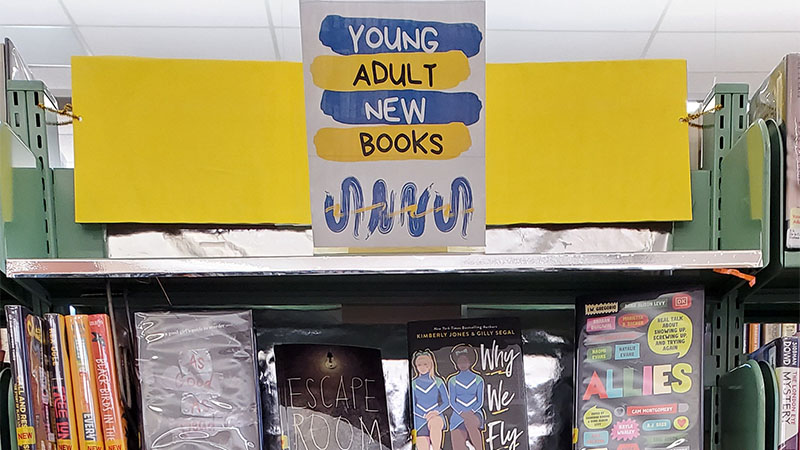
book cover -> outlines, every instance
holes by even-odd
[[[45,354],[45,342],[42,329],[41,318],[33,314],[27,308],[17,305],[7,305],[5,309],[8,326],[12,370],[17,444],[21,450],[34,450],[53,449],[54,437],[50,423],[49,379],[46,368]]]
[[[89,324],[91,335],[91,349],[99,397],[100,415],[103,433],[103,438],[106,450],[127,450],[127,440],[125,424],[123,418],[116,362],[114,355],[114,343],[109,316],[105,314],[89,315]]]
[[[800,443],[798,420],[800,420],[799,413],[800,392],[797,388],[800,376],[800,358],[798,354],[800,342],[797,337],[781,337],[765,345],[752,354],[751,358],[757,361],[766,361],[774,368],[778,384],[779,412],[779,422],[778,450],[798,450]]]
[[[65,316],[65,322],[67,334],[67,341],[70,357],[70,364],[78,432],[78,439],[80,450],[104,450],[103,437],[99,414],[100,408],[94,367],[91,355],[91,339],[88,316],[84,315]]]
[[[67,349],[67,342],[64,317],[59,314],[45,314],[44,319],[45,328],[48,339],[48,352],[50,356],[50,384],[54,415],[53,427],[58,450],[78,450],[77,420],[75,414],[75,408],[69,360]]]
[[[142,414],[142,441],[145,449],[164,449],[211,448],[231,450],[260,450],[262,446],[260,427],[260,401],[257,380],[256,350],[251,311],[222,312],[221,311],[184,313],[162,312],[140,312],[134,314],[136,331]]]
[[[413,322],[408,324],[408,339],[414,436],[419,450],[525,450],[529,449],[524,374],[520,326],[517,319],[472,319]]]
[[[324,448],[331,450],[392,450],[389,427],[389,420],[380,350],[367,348],[331,345],[297,344],[285,344],[274,347],[281,424],[283,439],[291,450],[310,450]]]
[[[701,450],[703,446],[703,379],[702,374],[704,298],[702,289],[689,291],[649,295],[613,296],[582,300],[577,308],[576,415],[578,448],[613,448],[618,450],[661,449]]]

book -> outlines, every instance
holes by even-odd
[[[139,312],[134,314],[136,334],[142,413],[142,448],[167,450],[171,449],[206,448],[260,450],[262,446],[260,427],[260,400],[257,379],[256,350],[251,311],[184,312]]]
[[[761,324],[753,323],[748,323],[746,328],[747,336],[747,343],[746,352],[751,353],[755,351],[761,347]]]
[[[282,438],[291,450],[305,450],[318,443],[329,442],[328,449],[355,450],[392,450],[390,428],[380,350],[367,348],[331,345],[297,344],[283,344],[274,347]],[[323,436],[323,429],[330,430],[330,436]]]
[[[798,329],[798,324],[796,323],[785,323],[781,325],[781,337],[788,337],[793,336],[797,333]]]
[[[798,405],[800,398],[800,393],[798,386],[800,375],[800,358],[798,354],[800,350],[800,340],[796,337],[781,337],[766,344],[751,355],[751,359],[768,362],[774,369],[778,384],[779,412],[779,423],[778,450],[799,450],[800,442],[798,423],[799,418]]]
[[[68,352],[70,356],[70,365],[78,433],[79,450],[104,450],[103,437],[99,414],[100,410],[96,376],[91,354],[91,337],[88,316],[84,315],[65,316]]]
[[[413,431],[419,450],[525,450],[529,449],[524,373],[520,325],[517,319],[484,318],[474,319],[412,322],[408,324],[408,337],[411,389],[411,408],[413,412]]]
[[[576,314],[577,324],[576,400],[577,448],[613,448],[618,449],[673,448],[685,450],[699,450],[703,448],[703,379],[702,375],[704,298],[702,289],[649,295],[608,296],[580,300]]]
[[[127,440],[125,424],[123,418],[116,361],[114,355],[114,341],[109,316],[105,314],[89,315],[89,327],[91,334],[91,349],[99,397],[100,415],[103,433],[103,438],[106,450],[127,450]]]
[[[77,420],[75,414],[75,409],[70,364],[67,349],[67,338],[65,332],[65,324],[64,317],[59,314],[44,314],[44,320],[45,328],[48,339],[48,352],[50,356],[50,385],[54,414],[53,426],[58,450],[78,450]]]
[[[761,325],[761,341],[762,345],[766,344],[782,336],[782,324],[778,323],[765,323]]]
[[[8,327],[10,358],[12,370],[17,444],[20,450],[37,450],[52,449],[55,440],[50,427],[49,404],[49,378],[46,371],[44,355],[45,349],[41,323],[41,319],[26,308],[18,305],[6,305],[5,310]]]

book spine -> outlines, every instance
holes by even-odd
[[[77,438],[77,425],[68,354],[66,344],[64,318],[58,314],[46,314],[45,319],[51,363],[51,391],[54,414],[54,428],[57,446],[57,450],[75,450],[79,448]]]
[[[798,328],[798,324],[796,323],[785,323],[783,324],[782,325],[782,337],[789,337],[794,336],[797,332]]]
[[[83,315],[65,317],[69,347],[71,372],[78,430],[78,440],[80,450],[104,450],[103,437],[98,415],[99,409],[98,395],[93,365],[91,360],[90,337],[88,316]]]
[[[31,381],[31,400],[30,409],[33,413],[36,443],[36,448],[40,450],[51,450],[54,444],[54,436],[50,427],[49,377],[47,367],[46,348],[42,328],[41,318],[28,312],[23,314],[25,330],[25,339],[28,349],[29,376]]]
[[[749,332],[748,343],[749,347],[747,351],[749,353],[755,352],[757,350],[761,347],[761,325],[756,323],[749,323],[748,326],[748,334]]]
[[[101,419],[106,450],[127,450],[125,427],[122,415],[121,401],[113,348],[114,342],[108,315],[103,314],[89,315],[89,322],[92,339],[91,348],[99,394]]]
[[[29,361],[29,355],[22,307],[15,305],[9,305],[5,307],[9,342],[9,346],[13,383],[13,395],[15,410],[16,438],[19,450],[36,450],[35,424],[32,406],[32,391]]]
[[[781,323],[770,323],[761,325],[762,333],[761,344],[764,345],[768,344],[775,340],[781,337],[782,327]]]
[[[779,425],[778,450],[798,450],[798,408],[799,403],[798,378],[800,374],[799,342],[797,338],[791,337],[789,338],[781,338],[776,344],[775,372],[779,387]]]

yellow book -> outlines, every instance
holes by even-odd
[[[104,450],[103,436],[99,416],[100,411],[94,366],[91,360],[91,351],[90,347],[91,339],[88,316],[83,315],[65,317],[67,331],[73,389],[78,428],[79,446],[80,450]]]
[[[59,314],[44,314],[49,339],[48,342],[51,359],[51,366],[50,381],[52,401],[55,422],[53,426],[58,450],[79,450],[78,440],[77,423],[73,393],[71,370],[67,347],[67,341],[64,317]]]

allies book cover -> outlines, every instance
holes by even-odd
[[[484,319],[412,322],[408,324],[408,342],[410,359],[411,399],[413,430],[419,450],[528,450],[527,416],[521,334],[519,321],[515,319]]]
[[[251,312],[247,311],[178,313],[166,312],[142,312],[134,314],[136,331],[142,412],[142,433],[143,449],[189,449],[261,450],[262,446],[260,427],[260,400],[257,379],[256,351]]]
[[[685,291],[647,295],[613,296],[584,300],[578,303],[576,314],[577,324],[576,404],[577,448],[614,448],[619,450],[654,449],[699,450],[703,448],[702,400],[703,394],[702,359],[703,354],[704,294],[702,290]]]
[[[41,319],[26,308],[18,305],[7,305],[5,308],[7,321],[11,356],[17,444],[21,450],[39,450],[50,449],[56,444],[50,423],[49,377],[47,373],[45,353],[46,349]]]
[[[48,344],[50,355],[50,383],[54,414],[54,429],[58,450],[78,450],[77,423],[76,419],[71,376],[66,341],[64,316],[57,314],[45,314],[44,318],[48,339]]]
[[[274,347],[283,447],[290,450],[392,450],[383,370],[380,350],[368,348],[332,345],[302,344],[283,344]]]

